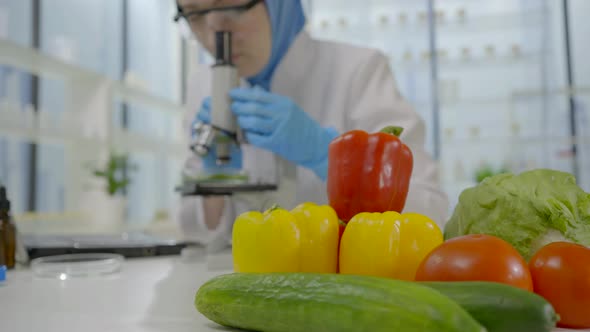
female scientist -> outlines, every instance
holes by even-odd
[[[292,165],[294,175],[291,187],[285,185],[294,195],[295,203],[310,202],[327,203],[326,185],[328,145],[339,134],[354,129],[376,132],[386,125],[397,125],[405,129],[401,138],[413,151],[414,167],[405,210],[419,212],[429,216],[441,226],[445,223],[448,206],[447,198],[439,189],[437,178],[437,165],[424,150],[425,128],[422,120],[400,94],[386,57],[378,51],[339,43],[315,40],[303,29],[306,21],[301,0],[177,0],[179,18],[186,20],[197,39],[210,53],[214,55],[215,31],[230,31],[232,35],[233,60],[240,76],[246,78],[249,87],[231,90],[232,110],[249,143],[235,153],[236,167],[243,167],[254,181],[264,180],[276,171],[270,166],[274,157],[278,156]],[[235,198],[203,198],[189,197],[182,200],[180,217],[184,232],[189,237],[202,242],[227,244],[235,214],[248,209],[260,209],[260,207],[237,203]],[[186,129],[195,121],[208,122],[210,118],[210,73],[208,68],[198,68],[188,83]],[[215,167],[214,158],[190,157],[186,167],[194,170]]]

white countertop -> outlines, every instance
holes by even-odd
[[[30,270],[9,271],[7,280],[0,288],[0,331],[21,332],[67,332],[71,331],[100,332],[122,331],[129,332],[208,332],[231,331],[209,321],[194,309],[194,297],[198,288],[207,280],[217,275],[232,272],[228,270],[208,271],[206,262],[184,262],[177,256],[161,258],[151,258],[127,260],[118,274],[106,277],[71,279],[62,281],[57,279],[41,279],[34,276]]]
[[[127,260],[118,274],[105,277],[61,280],[55,279],[41,279],[34,276],[31,270],[9,271],[6,282],[0,288],[0,331],[23,332],[41,331],[46,332],[63,332],[74,331],[101,332],[120,331],[187,332],[230,331],[210,322],[194,309],[194,297],[199,286],[212,277],[229,271],[208,272],[205,262],[184,263],[177,255],[173,257],[137,259]]]

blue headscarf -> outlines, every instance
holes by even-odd
[[[269,61],[263,70],[256,75],[247,79],[250,84],[260,86],[266,90],[270,91],[271,82],[275,69],[287,52],[289,48],[298,34],[303,28],[305,24],[305,17],[302,5],[301,0],[266,0],[265,2],[270,20],[272,37],[272,44],[271,53]]]

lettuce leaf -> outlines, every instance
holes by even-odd
[[[571,174],[547,169],[539,169],[518,174],[502,174],[487,178],[477,186],[464,190],[461,194],[457,205],[451,218],[445,226],[445,239],[470,234],[487,234],[497,236],[511,243],[528,261],[541,246],[556,241],[567,241],[590,246],[590,195],[580,188]]]

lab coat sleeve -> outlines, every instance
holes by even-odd
[[[425,125],[421,117],[401,95],[398,88],[386,57],[379,52],[375,51],[366,63],[358,68],[352,83],[349,104],[352,108],[346,122],[346,130],[359,129],[375,132],[388,125],[394,125],[403,127],[404,131],[401,138],[410,148],[413,154],[414,166],[408,195],[404,211],[421,213],[429,216],[442,228],[447,219],[449,202],[447,197],[440,188],[438,177],[438,166],[425,149]]]

